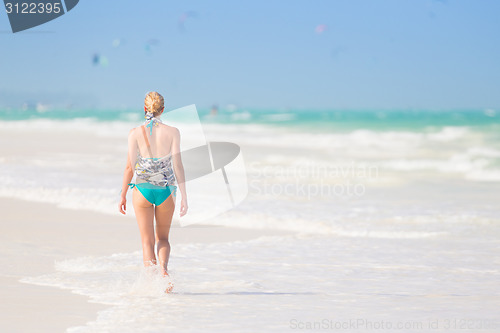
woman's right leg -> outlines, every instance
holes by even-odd
[[[169,233],[171,225],[173,213],[174,213],[175,207],[174,195],[172,194],[161,204],[155,207],[156,229],[156,237],[158,254],[159,266],[163,268],[166,273],[170,254]]]
[[[141,194],[137,188],[134,188],[133,195],[133,204],[139,228],[140,232],[143,251],[143,258],[144,266],[149,266],[156,263],[156,260],[154,250],[155,239],[154,232],[154,206]]]

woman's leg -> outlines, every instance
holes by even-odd
[[[167,272],[167,268],[170,254],[169,233],[171,225],[173,213],[174,213],[175,207],[174,195],[172,194],[161,204],[155,207],[156,229],[156,236],[158,255],[159,265],[164,268],[164,272]]]
[[[133,204],[140,232],[143,251],[143,258],[144,266],[149,266],[153,264],[156,264],[156,260],[154,250],[155,241],[154,230],[154,209],[152,204],[139,192],[137,188],[134,188],[133,195]]]

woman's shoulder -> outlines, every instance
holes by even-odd
[[[129,136],[133,136],[137,134],[140,129],[142,125],[140,126],[139,126],[132,128],[129,132]]]
[[[176,127],[168,125],[163,123],[163,124],[160,125],[167,131],[173,134],[178,133],[179,133],[179,131]]]

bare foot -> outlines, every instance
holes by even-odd
[[[169,280],[167,287],[165,291],[165,293],[170,293],[172,290],[174,286],[172,282],[170,281]],[[163,277],[169,277],[169,275],[167,271],[167,270],[164,269],[163,272]]]
[[[165,293],[170,293],[173,289],[174,286],[172,282],[169,281],[168,284],[167,289],[166,287]]]

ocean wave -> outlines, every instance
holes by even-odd
[[[157,266],[142,268],[141,251],[100,256],[68,259],[56,262],[55,272],[47,274],[22,278],[21,282],[70,290],[75,293],[89,297],[92,302],[111,305],[84,325],[68,328],[67,332],[135,332],[147,329],[153,332],[173,331],[177,332],[210,331],[235,332],[245,322],[246,332],[267,331],[282,331],[293,311],[303,314],[305,309],[314,309],[310,314],[324,319],[331,315],[332,299],[337,300],[341,311],[348,313],[359,310],[359,298],[380,301],[381,296],[391,302],[400,302],[402,296],[425,302],[420,308],[424,310],[434,302],[436,294],[453,301],[457,294],[487,299],[488,292],[496,287],[499,271],[491,268],[497,243],[470,243],[400,239],[390,240],[376,238],[355,240],[343,238],[300,236],[273,236],[244,241],[178,244],[173,246],[169,264],[170,279],[162,278]],[[386,315],[386,307],[374,308],[370,305],[362,310],[379,317]],[[174,283],[173,293],[163,293],[169,281]],[[464,304],[462,309],[465,313],[470,309]],[[262,307],[264,297],[266,305]]]
[[[449,174],[461,174],[464,179],[478,181],[496,181],[500,180],[500,169],[493,168],[493,165],[497,165],[500,155],[500,150],[484,147],[472,147],[460,152],[453,153],[448,157],[443,157],[439,159],[418,158],[406,159],[399,159],[380,161],[377,164],[382,168],[401,171],[410,171],[427,170]]]
[[[126,137],[131,129],[141,125],[143,121],[120,121],[122,120],[102,122],[92,118],[78,118],[66,120],[38,119],[19,120],[11,121],[0,121],[0,130],[11,130],[20,133],[38,133],[42,135],[48,132],[59,133],[87,133],[102,137],[123,138],[126,145]],[[198,131],[199,123],[183,123],[182,126],[185,131],[184,135],[188,137],[192,133]]]
[[[340,153],[340,148],[351,153],[361,149],[360,153],[369,154],[377,149],[379,154],[400,153],[406,150],[413,150],[423,147],[439,144],[447,144],[457,140],[465,140],[470,136],[482,136],[481,132],[476,131],[466,127],[444,127],[439,129],[422,131],[403,131],[387,130],[383,131],[367,129],[357,129],[346,132],[336,132],[332,130],[330,133],[309,131],[309,132],[269,126],[257,125],[239,125],[235,126],[225,125],[208,124],[204,126],[208,139],[218,141],[224,138],[230,138],[235,142],[247,146],[259,146],[269,148],[291,148],[314,151],[320,150]]]
[[[373,130],[360,128],[345,132],[332,132],[303,131],[289,128],[260,124],[225,124],[203,123],[201,129],[199,123],[182,123],[182,140],[187,144],[195,144],[200,141],[226,141],[238,144],[245,148],[264,148],[268,150],[294,149],[306,152],[318,152],[318,159],[327,156],[344,156],[349,155],[355,158],[388,158],[411,152],[416,153],[433,149],[434,152],[467,149],[469,142],[482,142],[481,146],[475,147],[476,153],[486,157],[499,157],[495,142],[490,143],[487,133],[467,127],[444,127],[422,131]],[[104,122],[89,118],[66,120],[33,119],[20,121],[0,121],[0,130],[10,130],[20,133],[44,135],[49,132],[56,134],[72,134],[83,133],[102,138],[113,138],[121,141],[126,148],[126,138],[130,130],[141,123],[129,121],[114,121]]]

